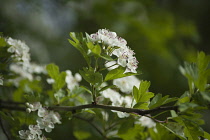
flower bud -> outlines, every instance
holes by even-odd
[[[31,111],[30,107],[29,109],[28,107],[26,110],[27,113],[30,113]]]

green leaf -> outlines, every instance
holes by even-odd
[[[101,54],[100,57],[108,61],[113,61],[114,59],[110,56],[106,54]]]
[[[147,103],[143,102],[139,102],[137,103],[132,107],[134,108],[148,110],[149,109],[148,106],[149,103],[145,102]]]
[[[191,109],[197,107],[198,107],[198,105],[194,103],[184,103],[179,105],[179,110],[182,112],[187,111],[185,110]]]
[[[82,88],[86,91],[92,95],[92,94],[91,90],[84,86],[80,86],[80,88]]]
[[[184,127],[184,133],[185,137],[189,138],[187,139],[190,140],[199,140],[199,137],[202,136],[202,137],[204,136],[204,132],[200,126],[203,122],[200,118],[201,118],[201,114],[197,113],[196,112],[195,108],[193,112],[193,110],[189,110],[185,112],[179,113],[179,116],[171,119],[175,120],[180,125]],[[200,110],[199,108],[196,110]]]
[[[206,132],[204,132],[204,138],[208,140],[210,140],[210,134]]]
[[[133,72],[124,73],[126,69],[125,67],[120,66],[108,72],[106,76],[104,81],[107,81],[120,78],[133,75],[138,75],[138,73],[131,73]]]
[[[54,79],[57,79],[60,72],[59,71],[59,67],[57,65],[53,64],[48,64],[46,67],[46,69],[50,77]]]
[[[53,89],[58,90],[64,87],[66,83],[65,81],[66,73],[67,72],[61,72],[60,74],[59,70],[59,67],[57,65],[53,64],[50,64],[46,66],[47,71],[50,77],[54,79],[55,81],[55,83],[53,83]]]
[[[82,33],[78,33],[70,32],[70,36],[73,40],[68,39],[69,43],[73,45],[71,46],[73,46],[78,50],[79,50],[81,54],[82,54],[86,61],[89,67],[91,63],[91,60],[89,56],[87,55],[89,54],[87,45],[86,44],[87,41],[85,40]]]
[[[188,136],[188,140],[199,140],[200,138],[199,137],[204,135],[203,132],[203,131],[200,127],[195,124],[192,123],[188,121],[183,121],[184,125],[185,125],[184,132],[186,136],[187,138]]]
[[[154,95],[154,93],[150,92],[148,92],[149,86],[150,86],[150,82],[146,81],[141,81],[140,83],[139,90],[138,88],[134,86],[133,89],[133,94],[134,98],[136,101],[136,106],[135,104],[134,108],[144,109],[148,109],[148,103],[151,97],[152,98]]]
[[[92,53],[99,57],[101,53],[101,48],[99,44],[94,45],[92,42],[87,42],[87,46],[91,51]]]
[[[166,122],[164,126],[164,124],[160,124],[163,126],[168,130],[178,137],[183,140],[184,140],[188,139],[185,137],[183,132],[184,128],[183,126],[178,123],[174,122],[168,122],[167,124]]]
[[[96,115],[96,114],[93,110],[89,109],[85,109],[82,111],[87,112],[88,112],[88,113]]]
[[[84,69],[79,71],[79,72],[85,80],[93,85],[99,84],[97,85],[99,85],[103,82],[103,78],[102,74],[98,72],[94,72],[94,70],[92,68],[88,69],[86,68],[82,68]]]
[[[133,95],[135,100],[138,101],[139,97],[139,91],[137,87],[135,85],[133,88]]]
[[[130,123],[129,121],[125,124],[121,125],[120,130],[118,132],[118,136],[124,140],[139,140],[143,139],[142,140],[147,138],[148,136],[148,135],[144,133],[144,127],[141,127],[143,126],[137,124],[132,127],[132,123]]]
[[[116,88],[118,86],[114,85],[109,85],[111,86],[106,86],[99,90],[99,92],[101,92],[107,89],[112,88]]]
[[[165,104],[172,102],[177,100],[179,98],[173,97],[175,98],[169,98],[169,95],[167,95],[163,97],[162,98],[162,94],[158,93],[160,94],[158,94],[154,97],[149,105],[149,108],[152,109]]]
[[[3,47],[7,45],[7,44],[4,38],[0,36],[0,47]]]
[[[152,140],[174,140],[175,138],[175,136],[173,134],[169,133],[169,131],[165,129],[165,127],[158,123],[156,123],[156,129],[152,128],[148,128],[150,129],[148,130]]]
[[[73,133],[75,137],[79,140],[85,140],[89,138],[90,136],[91,138],[91,134],[89,132],[83,131],[81,131],[77,130],[79,131],[74,131]]]

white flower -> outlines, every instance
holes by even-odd
[[[38,115],[39,117],[43,117],[47,115],[48,113],[47,109],[43,108],[39,108],[38,111]]]
[[[30,131],[28,130],[20,130],[19,133],[20,136],[18,136],[22,139],[28,139],[29,134],[30,136]]]
[[[31,81],[33,80],[33,75],[30,73],[25,69],[24,68],[22,65],[23,64],[17,63],[19,64],[11,64],[10,66],[10,70],[16,73],[17,74],[19,74],[21,79],[24,79],[22,78],[27,79]]]
[[[104,97],[110,99],[111,102],[116,105],[120,105],[122,102],[121,97],[120,99],[121,95],[119,93],[111,89],[106,89],[108,90],[105,90],[100,94]]]
[[[146,127],[151,128],[156,126],[156,123],[151,119],[147,117],[143,116],[135,123],[140,124],[141,124],[141,125]]]
[[[118,66],[116,61],[110,61],[106,63],[105,66],[108,70],[112,70],[118,67],[119,65]]]
[[[80,81],[82,80],[82,78],[80,74],[76,73],[75,76],[73,76],[71,71],[70,70],[66,70],[66,75],[67,73],[65,80],[67,84],[67,86],[69,90],[73,90],[75,86],[78,86]]]
[[[10,38],[6,39],[6,40],[9,45],[11,45],[8,49],[7,51],[11,53],[15,53],[11,56],[13,57],[19,61],[23,61],[23,63],[29,63],[30,59],[29,48],[25,43],[20,41],[21,40],[11,39],[13,38]]]
[[[117,86],[123,93],[127,93],[127,94],[132,92],[133,88],[133,86],[139,87],[140,83],[140,81],[137,77],[133,76],[129,76],[125,77],[116,79],[113,80],[113,84]]]
[[[45,68],[45,66],[42,66],[34,63],[30,63],[28,67],[28,71],[29,73],[42,74],[47,74],[47,72]]]
[[[61,119],[60,115],[56,112],[51,111],[49,112],[45,110],[41,116],[39,113],[39,117],[43,117],[38,119],[37,118],[37,122],[38,126],[42,129],[45,129],[46,132],[51,132],[54,127],[54,124],[59,123],[57,124],[61,124],[60,119]]]
[[[130,57],[129,56],[127,65],[128,71],[135,73],[137,73],[136,70],[138,66],[137,67],[138,63],[138,62],[135,57]]]
[[[51,78],[47,78],[46,80],[48,84],[52,84],[55,83],[55,80]]]
[[[20,130],[19,132],[19,136],[21,139],[30,140],[45,140],[45,137],[41,137],[40,135],[42,134],[42,131],[41,131],[39,126],[35,125],[29,125],[29,130]]]
[[[30,133],[34,135],[34,136],[38,135],[37,136],[42,134],[42,131],[41,131],[39,126],[35,125],[29,125],[29,127]]]

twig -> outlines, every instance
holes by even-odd
[[[58,106],[48,107],[48,109],[58,111],[73,111],[80,110],[88,108],[97,108],[109,110],[114,110],[129,113],[134,113],[140,115],[145,115],[156,112],[171,110],[175,110],[176,111],[178,110],[178,106],[174,106],[158,107],[153,109],[147,110],[138,109],[132,108],[119,107],[107,105],[91,104],[85,104],[87,105],[71,106]],[[2,102],[0,102],[0,109],[5,109],[21,111],[25,111],[26,109],[27,108],[23,106],[19,106],[15,104],[9,104]]]

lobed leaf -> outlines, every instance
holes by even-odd
[[[126,69],[125,67],[120,66],[108,72],[106,76],[104,81],[107,81],[120,78],[133,75],[138,75],[138,73],[131,73],[133,72],[124,73]]]

